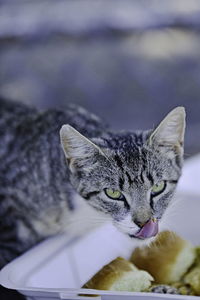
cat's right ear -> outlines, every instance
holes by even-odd
[[[174,149],[179,153],[177,154],[183,154],[184,135],[185,133],[185,111],[184,107],[177,107],[171,111],[156,128],[152,133],[150,136],[148,141],[149,145],[156,144],[161,147],[169,148]]]
[[[86,161],[91,159],[100,154],[101,155],[105,156],[104,152],[102,151],[100,147],[99,147],[90,140],[80,133],[70,125],[63,125],[60,131],[60,134],[61,144],[67,160],[68,161],[71,172],[75,172],[75,165],[79,164],[86,168],[87,164]]]

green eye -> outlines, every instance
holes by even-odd
[[[108,197],[112,199],[116,199],[123,200],[124,196],[123,195],[120,191],[107,188],[106,190],[105,188],[105,193]]]
[[[154,185],[151,190],[151,194],[152,196],[156,196],[163,192],[164,191],[166,186],[166,182],[164,181],[163,181],[159,182],[160,183]]]

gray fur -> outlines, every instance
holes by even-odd
[[[173,141],[161,139],[163,130],[163,124],[154,131],[136,132],[125,132],[115,133],[108,130],[97,117],[82,108],[71,106],[65,111],[51,111],[39,112],[24,105],[0,100],[0,240],[0,267],[46,237],[64,231],[70,214],[77,209],[75,201],[76,195],[80,195],[85,202],[106,216],[122,231],[130,235],[139,229],[140,225],[153,217],[161,219],[172,198],[176,185],[181,173],[183,151],[184,119],[184,110],[178,107],[168,119],[165,126],[171,126],[174,134]],[[162,180],[166,180],[167,184],[166,190],[151,204],[149,193],[152,185]],[[107,198],[104,192],[105,187],[120,190],[124,195],[127,201],[112,200]],[[59,131],[61,127],[61,143],[59,139]]]
[[[155,293],[168,294],[179,294],[179,292],[175,287],[167,285],[156,285],[158,286],[154,286],[149,289],[149,292]]]

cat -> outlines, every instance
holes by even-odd
[[[134,132],[130,131],[112,132],[107,125],[96,116],[83,108],[71,105],[65,110],[49,110],[41,112],[24,104],[0,100],[0,264],[0,268],[13,259],[34,245],[48,237],[61,232],[65,232],[72,222],[75,228],[84,227],[85,220],[90,218],[90,214],[85,214],[84,210],[96,213],[92,220],[97,222],[109,220],[122,232],[132,239],[150,240],[156,234],[164,213],[172,201],[174,192],[181,173],[183,162],[183,148],[185,125],[185,111],[183,107],[174,108],[155,129]],[[146,226],[147,235],[140,234]],[[153,221],[157,226],[151,233]],[[79,210],[78,219],[75,215]]]

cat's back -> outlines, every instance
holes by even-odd
[[[12,128],[16,127],[19,123],[36,113],[36,109],[32,108],[29,107],[24,104],[20,103],[17,103],[13,101],[8,101],[0,98],[0,121],[1,137],[5,131],[7,131]]]
[[[50,131],[56,131],[61,128],[62,125],[67,123],[73,126],[83,134],[89,137],[97,137],[103,133],[107,128],[107,124],[103,123],[100,118],[81,107],[74,105],[70,104],[64,109],[54,109],[41,112],[36,109],[37,108],[30,107],[22,103],[12,101],[8,101],[0,98],[0,141],[2,144],[4,139],[4,147],[10,139],[18,137],[23,134],[25,139],[27,135],[35,132],[43,134],[45,130]]]
[[[105,130],[105,126],[99,118],[80,107],[69,105],[64,109],[57,110],[55,109],[44,111],[39,111],[24,104],[17,102],[9,101],[0,99],[0,177],[6,178],[5,174],[9,172],[14,172],[13,169],[18,169],[25,165],[30,168],[35,168],[40,166],[42,160],[54,159],[51,156],[58,161],[57,159],[60,155],[60,150],[59,131],[62,125],[67,123],[73,126],[83,134],[89,137],[97,137]]]
[[[0,158],[1,158],[7,153],[8,155],[8,150],[12,148],[11,144],[15,142],[17,142],[16,136],[16,132],[17,128],[21,123],[26,121],[33,117],[36,113],[36,110],[25,105],[20,103],[16,103],[12,101],[8,101],[3,99],[0,99],[0,141],[1,145],[0,150]]]

